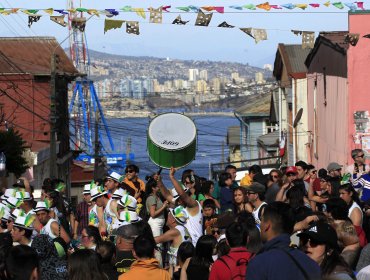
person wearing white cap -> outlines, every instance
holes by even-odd
[[[46,202],[42,201],[39,201],[36,206],[34,210],[39,221],[43,226],[44,227],[40,230],[40,234],[45,234],[49,236],[53,239],[60,237],[68,244],[70,242],[70,238],[63,227],[54,219],[52,219],[49,215],[50,209]]]
[[[177,264],[176,260],[177,254],[178,249],[181,243],[186,241],[191,243],[191,237],[188,231],[184,225],[185,225],[188,219],[188,214],[186,210],[181,206],[179,206],[174,209],[170,209],[167,221],[167,225],[170,229],[163,234],[154,238],[157,244],[171,241],[170,247],[168,253],[170,256],[169,262],[170,266],[175,267]]]
[[[125,194],[118,202],[118,208],[120,213],[123,210],[127,210],[137,212],[137,200],[132,196],[128,194]]]
[[[101,234],[111,234],[112,230],[117,228],[118,226],[118,222],[117,203],[115,200],[111,199],[108,198],[108,195],[106,191],[102,188],[98,186],[97,188],[93,188],[91,191],[91,200],[95,202],[98,207],[102,207],[104,210],[104,222],[106,231],[105,232],[101,232]]]
[[[12,188],[8,189],[6,189],[4,194],[0,197],[1,201],[5,201],[8,197],[15,197],[16,189]]]
[[[7,226],[8,224],[8,220],[10,217],[10,209],[5,205],[1,203],[0,204],[0,218],[1,222],[0,229],[0,233],[3,233],[8,232]]]
[[[122,188],[117,189],[114,193],[113,192],[112,199],[120,200],[126,193],[127,193],[125,189],[124,191]]]
[[[176,169],[171,166],[170,173],[170,179],[178,195],[178,197],[173,196],[169,191],[163,184],[159,176],[155,176],[158,181],[158,185],[162,194],[168,202],[172,203],[175,201],[179,204],[183,205],[189,217],[185,225],[187,229],[192,237],[192,242],[195,247],[199,237],[203,235],[203,228],[202,230],[203,221],[202,208],[199,202],[194,199],[181,187],[180,183],[176,180],[174,176]]]
[[[121,226],[129,224],[133,224],[139,222],[141,219],[136,212],[126,210],[121,212],[119,218],[119,226]]]
[[[112,172],[110,172],[106,178],[106,180],[104,186],[107,189],[108,193],[112,194],[121,187],[120,186],[120,185],[123,180],[124,177],[116,172],[114,171]]]
[[[32,224],[36,216],[30,215],[26,216],[18,216],[14,222],[12,231],[11,232],[12,237],[13,241],[23,245],[31,246],[32,242],[32,237],[33,229]]]

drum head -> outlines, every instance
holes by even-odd
[[[175,113],[168,113],[160,115],[152,120],[149,126],[148,135],[152,142],[157,146],[163,149],[168,150],[177,150],[182,149],[188,146],[196,140],[196,128],[194,122],[188,117],[181,114]]]

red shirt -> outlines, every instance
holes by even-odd
[[[316,178],[313,183],[313,188],[315,192],[319,191],[323,191],[321,189],[320,183],[320,179],[318,178]],[[309,178],[303,181],[306,181],[309,185],[310,181],[310,177],[307,177]]]
[[[212,266],[211,272],[210,273],[209,280],[222,280],[231,279],[232,272],[228,266],[222,261],[218,259]],[[248,262],[251,258],[252,257],[252,253],[248,252],[246,248],[244,247],[238,247],[236,248],[231,248],[229,253],[225,256],[223,258],[229,265],[229,263],[235,266],[230,268],[233,270],[234,269],[238,260],[244,259]],[[234,260],[231,260],[228,256],[232,258]],[[245,275],[246,275],[246,271],[244,271]],[[245,280],[245,276],[244,277]]]

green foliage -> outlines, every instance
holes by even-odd
[[[0,152],[4,152],[6,159],[6,168],[8,173],[13,173],[17,176],[19,176],[25,172],[29,167],[26,160],[23,156],[23,154],[26,148],[26,143],[22,138],[19,132],[12,129],[7,130],[9,131],[0,131]]]

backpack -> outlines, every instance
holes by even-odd
[[[224,263],[229,270],[230,272],[230,278],[228,279],[233,279],[244,280],[246,277],[247,267],[248,263],[248,259],[244,258],[241,258],[237,260],[228,255],[225,255],[217,259]]]

